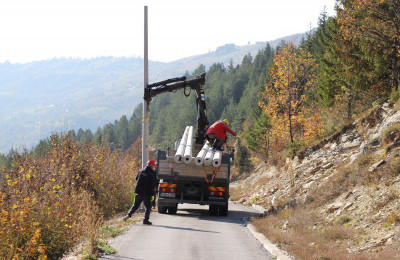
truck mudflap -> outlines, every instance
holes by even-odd
[[[186,199],[184,200],[169,198],[158,198],[158,205],[167,206],[177,204],[181,204],[185,203],[189,204],[208,205],[225,205],[229,202],[223,201],[207,201],[189,200]]]
[[[161,198],[159,198],[158,203],[158,212],[162,214],[164,214],[168,211],[169,214],[176,214],[178,207],[178,203],[185,203],[201,205],[209,205],[209,212],[211,216],[227,216],[228,214],[228,206],[229,206],[228,202],[224,201],[204,201],[190,200],[186,200],[182,201],[177,199]]]

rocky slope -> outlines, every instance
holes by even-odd
[[[248,178],[236,184],[242,195],[240,202],[250,205],[254,204],[262,206],[266,213],[284,207],[297,205],[302,206],[310,204],[314,205],[313,210],[319,212],[328,222],[339,221],[362,232],[357,233],[356,243],[350,244],[347,248],[347,252],[374,252],[390,245],[400,249],[400,199],[400,104],[393,105],[386,103],[381,106],[375,108],[365,117],[345,127],[340,131],[316,145],[301,152],[293,159],[287,159],[283,167],[270,166],[260,163]]]

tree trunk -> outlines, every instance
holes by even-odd
[[[392,75],[393,79],[392,80],[392,89],[393,87],[395,88],[399,87],[400,83],[399,68],[398,60],[399,62],[399,60],[395,52],[393,56],[392,63]]]
[[[353,99],[352,90],[350,87],[348,100],[347,115],[347,120],[350,121],[352,116],[352,103]]]
[[[292,129],[291,114],[291,100],[289,100],[289,113],[288,111],[289,115],[288,116],[289,120],[289,124],[290,138],[292,144],[293,142],[293,133]]]

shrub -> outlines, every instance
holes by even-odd
[[[383,143],[386,144],[393,142],[395,139],[400,137],[400,123],[395,123],[390,126],[384,129],[381,134]]]
[[[393,103],[397,102],[400,98],[400,86],[396,87],[398,88],[393,88],[390,95],[390,101]]]
[[[250,166],[249,157],[249,152],[245,146],[242,143],[240,139],[238,139],[236,143],[235,152],[235,160],[234,165],[238,167],[239,167],[239,171],[242,173],[244,171],[249,170],[249,164]]]
[[[393,212],[391,212],[386,219],[383,225],[385,227],[387,227],[400,222],[400,217],[397,213]]]
[[[400,158],[396,158],[393,162],[393,166],[392,175],[395,176],[399,175],[400,173]]]
[[[340,217],[334,220],[335,225],[336,224],[338,224],[342,225],[351,221],[351,218],[346,216],[340,216]]]
[[[6,186],[1,196],[0,235],[0,243],[8,246],[0,248],[0,259],[10,259],[17,256],[25,259],[45,257],[52,259],[60,258],[63,254],[78,242],[86,238],[92,251],[95,251],[96,232],[103,219],[129,207],[133,196],[133,182],[139,165],[139,161],[134,154],[135,146],[124,155],[112,153],[108,147],[89,143],[81,145],[70,137],[63,135],[53,135],[50,140],[50,149],[41,157],[31,156],[29,152],[15,153],[11,169],[3,169],[2,173],[6,181]]]
[[[286,143],[285,148],[286,150],[287,148],[287,157],[293,158],[296,154],[297,156],[298,151],[306,144],[305,141],[301,140],[294,140],[294,142],[290,142]]]

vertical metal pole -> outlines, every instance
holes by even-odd
[[[142,140],[142,167],[145,167],[149,157],[148,154],[148,150],[149,128],[149,106],[148,102],[144,99],[143,100],[143,107]],[[147,6],[144,6],[144,88],[145,90],[148,85],[148,19],[147,17],[148,13]]]

